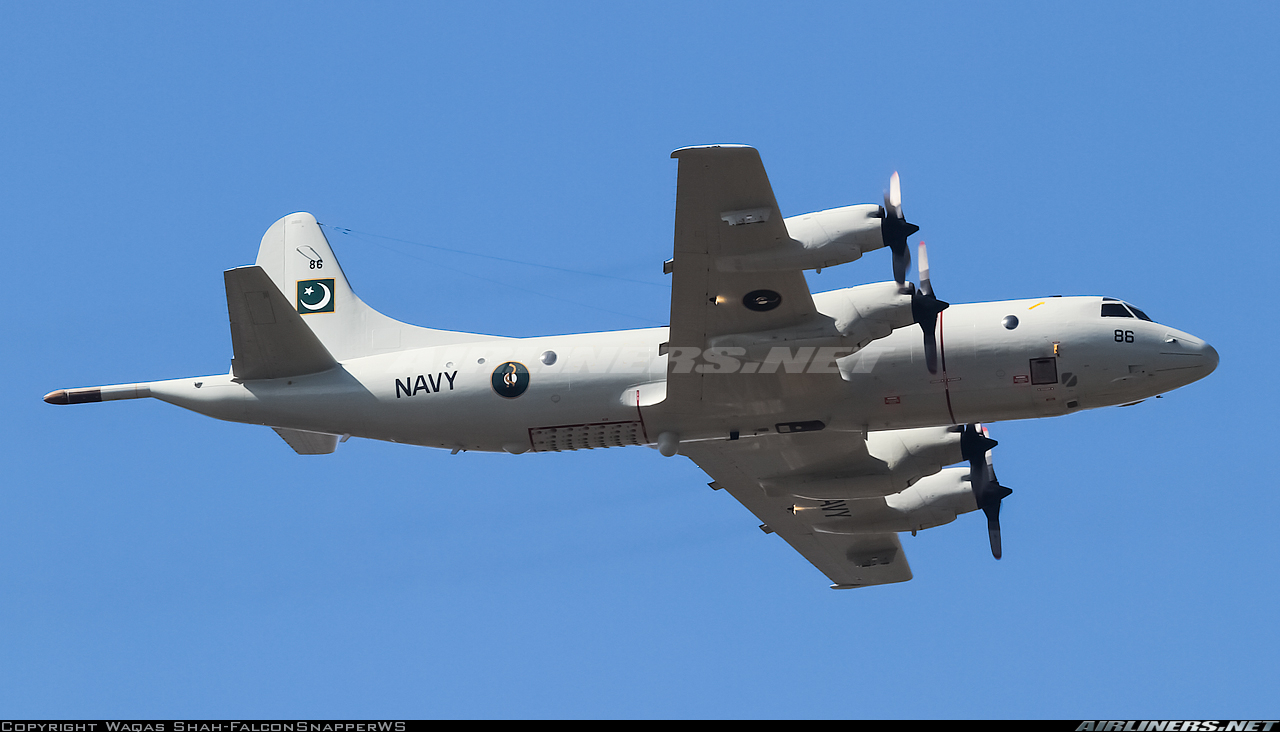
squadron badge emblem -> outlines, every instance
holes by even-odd
[[[491,378],[492,387],[496,393],[505,398],[514,398],[523,394],[530,384],[530,375],[528,369],[523,364],[516,362],[504,362],[495,369]]]

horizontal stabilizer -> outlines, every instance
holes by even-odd
[[[282,428],[273,428],[275,432],[299,454],[305,455],[322,454],[329,454],[334,452],[339,441],[340,435]]]
[[[224,272],[233,349],[232,373],[239,380],[273,379],[321,372],[337,366],[337,362],[263,269],[257,266],[246,266]]]

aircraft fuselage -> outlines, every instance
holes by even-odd
[[[667,328],[526,338],[501,338],[354,358],[327,372],[297,377],[238,382],[228,374],[104,388],[103,399],[151,396],[218,419],[457,450],[520,452],[652,443],[664,432],[678,434],[681,440],[740,439],[773,432],[815,429],[883,430],[1043,417],[1138,401],[1182,386],[1209,374],[1217,364],[1217,353],[1202,340],[1160,324],[1132,317],[1102,317],[1100,297],[1056,297],[953,305],[940,316],[937,334],[941,359],[937,373],[927,371],[917,326],[902,327],[850,355],[848,348],[787,348],[769,366],[731,352],[700,355],[686,366],[704,376],[703,402],[712,406],[693,417],[661,408],[670,359],[689,356],[667,352]],[[795,400],[742,399],[742,376],[747,375],[768,395],[781,383],[797,385]],[[733,373],[738,383],[735,400],[716,407],[716,379]],[[822,310],[825,294],[815,295],[815,304]]]

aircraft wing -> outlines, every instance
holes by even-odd
[[[743,146],[709,146],[679,149],[671,154],[679,160],[676,204],[669,349],[688,348],[706,349],[717,336],[792,328],[813,328],[821,322],[802,270],[733,271],[725,264],[732,259],[784,247],[792,242],[757,150]],[[670,408],[696,410],[701,401],[743,403],[753,389],[761,399],[778,395],[777,378],[752,379],[743,374],[692,373],[669,373],[667,401]],[[726,390],[727,400],[714,396]]]
[[[816,313],[804,275],[800,270],[753,272],[721,271],[717,260],[774,249],[791,240],[758,152],[750,147],[715,146],[686,148],[671,153],[679,161],[675,223],[671,346],[702,346],[709,338],[720,335],[780,328],[800,323]],[[766,311],[743,308],[743,298],[751,292],[764,290],[780,294],[780,302]]]
[[[795,504],[816,505],[820,503],[787,495],[769,496],[762,483],[816,470],[860,472],[874,469],[874,459],[868,454],[862,433],[824,431],[814,433],[774,434],[743,440],[692,442],[681,444],[681,453],[689,457],[713,479],[713,486],[727,491],[757,517],[771,531],[786,541],[833,582],[833,589],[903,582],[912,579],[912,574],[896,533],[838,534],[819,532],[793,515],[792,508]],[[856,511],[857,501],[850,501],[851,510]]]

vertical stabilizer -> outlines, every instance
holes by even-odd
[[[352,290],[326,238],[314,216],[300,211],[281,218],[270,227],[262,239],[256,262],[269,276],[334,358],[342,360],[412,348],[452,344],[478,340],[485,336],[423,328],[396,321],[370,308]]]

